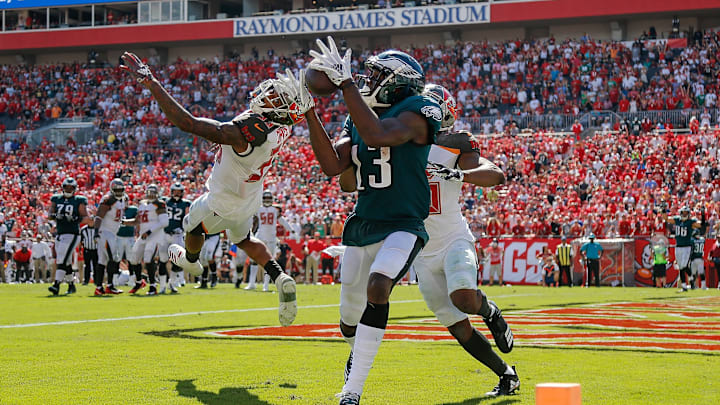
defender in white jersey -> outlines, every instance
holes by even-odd
[[[139,203],[137,215],[134,219],[123,219],[123,225],[139,225],[139,237],[136,241],[133,250],[134,257],[143,261],[147,272],[150,285],[147,295],[165,294],[167,279],[167,268],[168,254],[161,249],[165,239],[164,229],[169,223],[165,202],[159,199],[159,189],[157,185],[151,184],[146,189],[146,198]],[[159,290],[158,292],[155,276],[156,265],[159,269]],[[158,258],[158,265],[154,262]],[[173,292],[177,292],[172,286]]]
[[[251,219],[259,207],[262,182],[276,155],[291,134],[291,126],[304,120],[303,114],[313,106],[314,102],[310,95],[296,90],[304,87],[304,71],[299,72],[299,81],[288,69],[285,75],[277,73],[277,79],[264,80],[251,94],[250,108],[229,122],[194,117],[169,95],[158,80],[154,78],[150,69],[135,55],[127,52],[122,55],[123,64],[122,68],[133,75],[149,90],[168,119],[183,131],[193,134],[220,145],[211,174],[206,183],[209,191],[194,201],[187,216],[183,220],[186,248],[173,244],[168,248],[171,261],[194,275],[201,275],[202,267],[198,261],[205,235],[225,230],[229,239],[265,268],[277,285],[280,304],[279,313],[280,323],[285,326],[293,322],[297,311],[294,280],[283,272],[264,244],[250,235]]]
[[[125,193],[125,185],[121,179],[116,178],[112,180],[110,185],[111,191],[102,200],[99,207],[94,221],[95,237],[97,241],[98,253],[98,267],[95,273],[94,278],[96,285],[95,295],[112,294],[117,294],[122,293],[122,290],[116,289],[113,283],[113,276],[119,270],[118,249],[117,234],[120,227],[127,201],[127,196]],[[107,274],[108,286],[103,289],[103,281],[105,269],[107,269]]]
[[[428,172],[431,195],[430,214],[424,223],[430,239],[416,260],[415,265],[418,276],[420,290],[428,306],[466,351],[497,374],[501,381],[488,395],[509,395],[519,387],[519,380],[514,369],[505,363],[492,349],[487,339],[470,324],[467,314],[480,314],[492,333],[497,346],[503,353],[511,352],[513,345],[513,336],[495,303],[488,300],[483,292],[477,289],[478,265],[474,244],[475,240],[462,213],[458,202],[462,194],[463,181],[483,187],[491,187],[505,182],[504,174],[497,166],[480,156],[479,144],[469,132],[449,132],[455,121],[455,100],[449,92],[441,86],[431,84],[426,86],[425,93],[438,101],[444,113],[441,131],[438,135],[436,144],[432,146],[429,156]]]
[[[278,244],[277,231],[277,224],[281,225],[293,235],[295,232],[285,218],[282,217],[280,208],[273,205],[273,196],[271,192],[265,191],[262,196],[262,205],[258,210],[255,216],[255,221],[257,221],[257,231],[255,236],[263,242],[268,248],[274,259],[277,255],[277,248]],[[253,290],[256,288],[255,283],[258,271],[258,263],[252,262],[250,268],[250,274],[249,283],[245,290]],[[269,291],[269,276],[266,272],[264,275],[263,292]]]

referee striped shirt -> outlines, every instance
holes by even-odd
[[[81,238],[84,249],[91,250],[97,250],[97,245],[94,239],[95,230],[87,225],[84,225],[80,230]]]
[[[561,244],[557,246],[558,265],[563,266],[571,266],[572,246],[568,244]]]

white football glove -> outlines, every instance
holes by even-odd
[[[344,56],[340,55],[332,36],[327,36],[328,47],[319,39],[316,40],[317,45],[322,53],[317,52],[311,49],[308,54],[314,58],[307,67],[314,69],[319,70],[327,74],[328,78],[337,86],[340,86],[345,80],[352,79],[351,68],[351,56],[352,52],[349,47]]]
[[[429,174],[440,178],[444,180],[449,181],[462,182],[464,178],[464,174],[461,170],[449,168],[439,164],[431,162],[428,162],[426,170]]]
[[[119,66],[120,69],[127,71],[132,74],[136,78],[139,83],[144,83],[150,81],[154,79],[153,75],[148,65],[143,62],[138,56],[134,54],[129,52],[125,52],[121,57],[124,64]]]
[[[295,91],[295,101],[303,114],[313,107],[314,107],[314,100],[305,83],[305,70],[301,69],[298,73],[299,78],[295,76],[290,69],[286,69],[285,74],[277,73],[277,78]]]

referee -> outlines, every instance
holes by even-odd
[[[572,258],[573,254],[571,245],[567,243],[567,238],[563,235],[561,238],[562,243],[557,246],[556,252],[557,262],[559,266],[560,272],[559,279],[561,287],[563,284],[563,274],[566,274],[567,284],[571,288],[573,284],[571,271],[570,270],[572,262]]]
[[[88,285],[91,276],[98,265],[98,261],[97,244],[94,238],[94,228],[89,227],[88,225],[84,225],[80,230],[81,238],[81,242],[83,247],[84,265],[84,272],[82,285]]]
[[[599,263],[603,252],[603,248],[600,244],[595,242],[595,235],[590,233],[589,237],[590,241],[583,244],[580,250],[585,257],[588,272],[587,285],[589,286],[593,277],[595,282],[596,287],[600,287],[599,270]]]

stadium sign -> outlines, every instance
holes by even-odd
[[[490,23],[490,7],[486,4],[471,3],[467,4],[399,8],[345,11],[341,12],[296,14],[238,18],[234,20],[234,37],[240,37],[330,33],[344,31],[387,29]]]
[[[130,0],[0,0],[0,9],[22,9],[33,8],[56,7],[82,5],[99,4],[110,3],[127,2]]]

